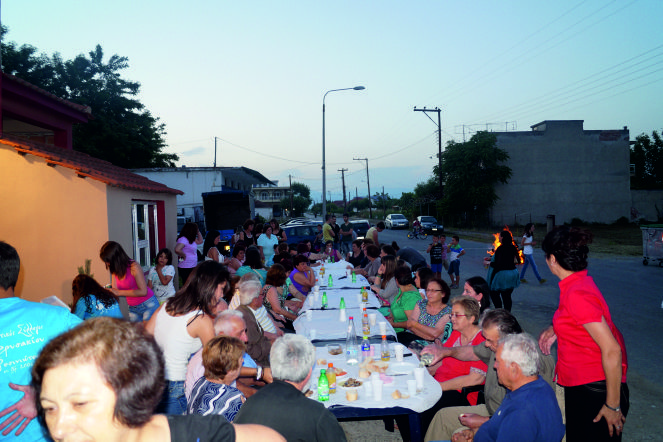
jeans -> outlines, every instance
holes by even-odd
[[[345,259],[346,255],[351,251],[351,246],[352,242],[348,241],[341,241],[340,244],[340,251],[343,258]]]
[[[151,297],[142,303],[135,306],[129,306],[130,321],[135,322],[148,321],[152,315],[158,308],[160,305],[155,295]]]
[[[531,265],[534,273],[536,277],[539,281],[542,279],[538,271],[538,269],[535,263],[533,258],[533,254],[524,254],[525,261],[520,275],[520,279],[524,279],[527,268],[528,270],[528,265]]]
[[[182,415],[186,413],[187,407],[187,403],[185,393],[185,381],[171,381],[167,380],[165,389],[161,401],[157,407],[156,412],[161,414],[172,415]]]

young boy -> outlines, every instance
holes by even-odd
[[[439,237],[437,234],[433,234],[433,241],[427,248],[426,252],[430,254],[430,259],[431,269],[436,277],[439,278],[441,277],[442,262],[442,257],[443,249],[447,246],[439,242]],[[444,250],[444,254],[446,255],[446,250]]]
[[[465,250],[460,247],[459,242],[459,237],[456,235],[454,235],[450,244],[447,249],[449,262],[449,266],[448,273],[451,279],[451,284],[450,288],[455,289],[459,288],[459,277],[460,257],[465,254]]]

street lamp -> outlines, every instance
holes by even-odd
[[[331,92],[350,90],[363,90],[366,88],[363,86],[354,86],[356,87],[330,90],[325,93],[323,97],[322,114],[322,200],[322,216],[323,222],[326,221],[326,184],[325,151],[325,100],[327,95]]]

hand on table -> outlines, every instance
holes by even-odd
[[[37,413],[34,396],[34,391],[30,386],[26,386],[9,383],[9,387],[14,390],[21,391],[25,394],[20,400],[13,405],[1,411],[0,412],[0,417],[10,414],[6,420],[0,424],[0,429],[3,436],[8,436],[17,427],[15,434],[18,437],[28,425],[37,415]]]
[[[538,341],[540,349],[544,355],[549,355],[553,344],[556,342],[557,338],[552,325],[541,332]]]
[[[488,421],[489,417],[480,415],[473,413],[467,413],[459,415],[459,420],[462,425],[466,426],[475,431],[484,423]]]

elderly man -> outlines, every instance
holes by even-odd
[[[247,345],[247,352],[256,362],[262,366],[269,366],[269,354],[272,343],[268,337],[266,337],[263,329],[259,322],[257,315],[263,304],[264,296],[260,282],[251,281],[245,281],[240,284],[239,293],[241,305],[237,308],[243,315],[246,325],[246,333],[248,338]]]
[[[215,334],[236,337],[246,344],[248,341],[246,330],[246,324],[240,311],[234,310],[226,310],[221,313],[215,318],[214,323]],[[267,367],[263,368],[257,364],[248,353],[244,353],[242,368],[240,372],[240,377],[237,381],[237,388],[248,398],[257,391],[251,387],[251,382],[247,384],[246,380],[249,379],[258,381],[262,380],[267,383],[272,382],[271,370]],[[205,369],[202,360],[202,353],[203,347],[199,351],[192,356],[187,367],[185,387],[185,393],[188,403],[194,385],[199,378],[204,376]]]
[[[446,357],[452,357],[460,360],[469,361],[481,360],[488,365],[484,389],[485,403],[474,406],[448,407],[442,409],[436,414],[427,431],[425,440],[449,440],[454,432],[462,426],[458,422],[471,428],[477,428],[491,417],[500,406],[506,394],[506,389],[500,385],[494,367],[498,341],[510,335],[524,333],[515,316],[503,309],[487,310],[483,317],[481,323],[483,336],[486,340],[481,344],[474,346],[466,346],[449,348],[436,345],[429,345],[421,352],[434,354],[434,365]],[[541,376],[551,385],[553,376],[555,361],[550,355],[546,356],[539,354]]]
[[[509,335],[500,340],[496,355],[495,369],[500,383],[506,387],[509,391],[495,414],[478,428],[470,428],[454,435],[451,441],[458,442],[472,441],[477,442],[505,441],[540,442],[559,442],[564,436],[565,430],[561,414],[554,391],[538,374],[538,370],[540,353],[536,342],[531,336],[524,334]]]
[[[247,400],[234,420],[238,424],[254,423],[264,425],[277,431],[289,441],[329,441],[337,442],[347,441],[344,432],[334,415],[320,403],[306,398],[302,391],[309,383],[315,363],[315,349],[311,342],[303,336],[288,334],[276,340],[273,345],[270,354],[271,365],[274,382],[264,388]]]

